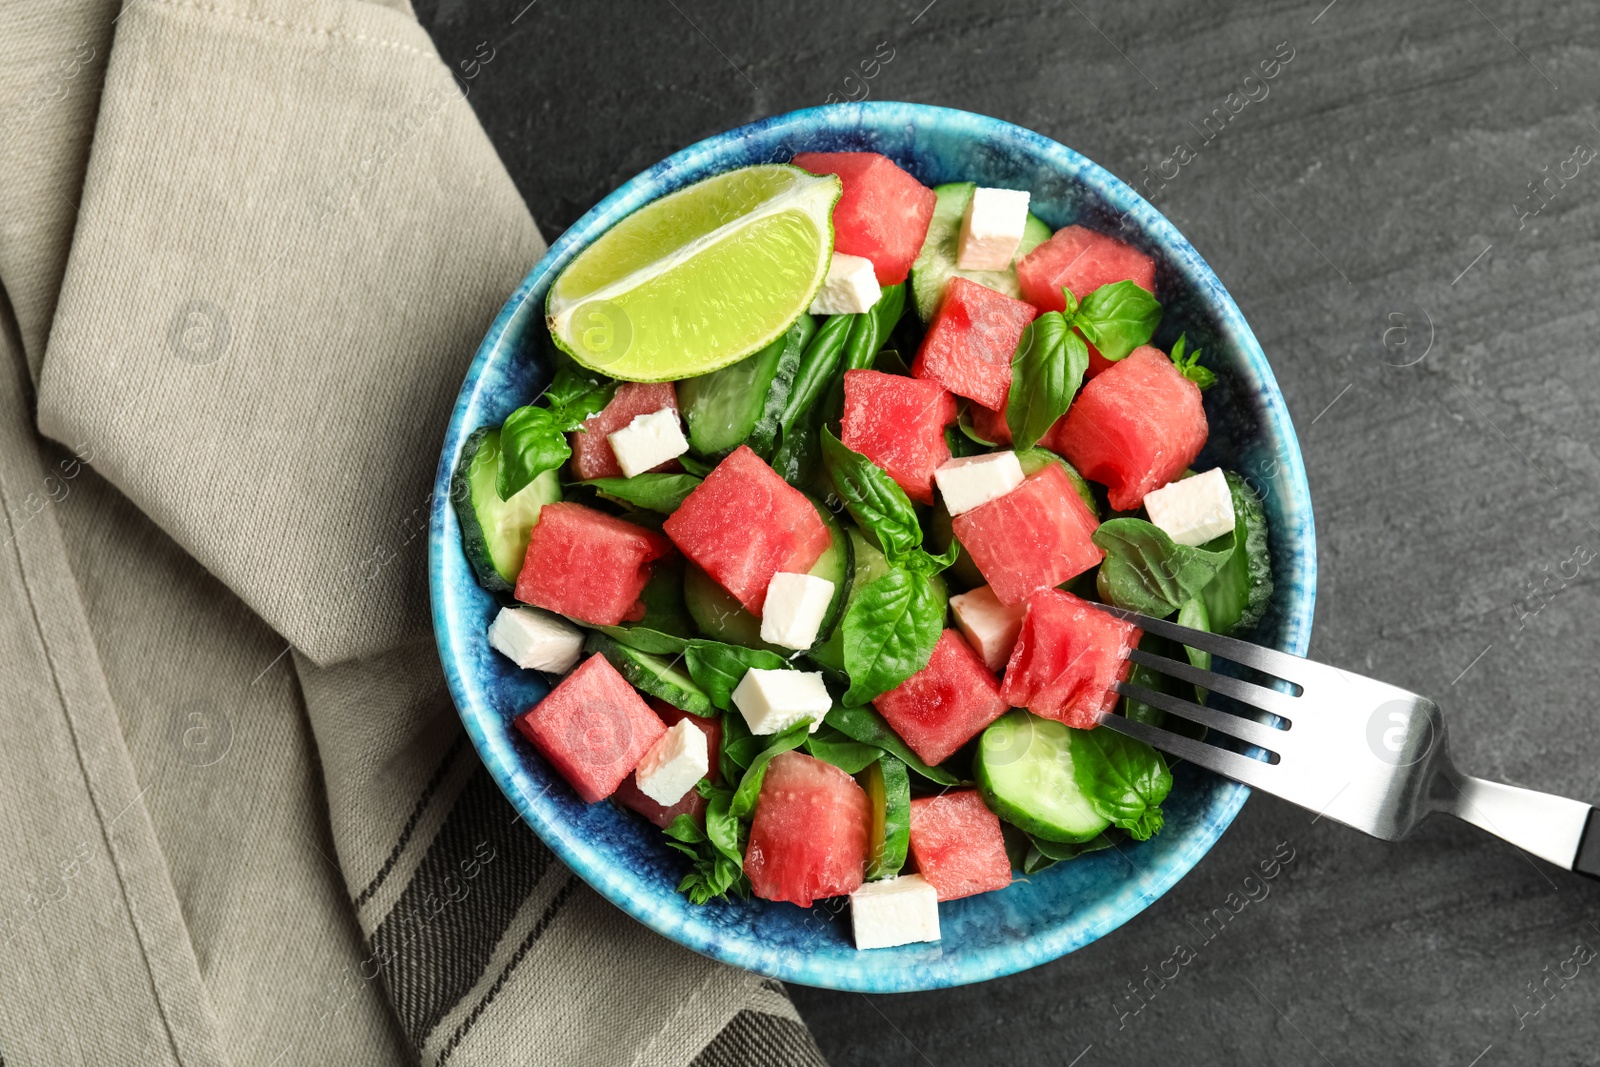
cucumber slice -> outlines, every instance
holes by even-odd
[[[1260,498],[1241,476],[1228,470],[1225,474],[1231,493],[1236,517],[1232,555],[1200,595],[1209,613],[1211,632],[1228,635],[1250,630],[1261,622],[1274,591],[1265,512]]]
[[[461,527],[464,552],[480,584],[492,592],[511,593],[526,555],[531,529],[537,522],[542,505],[563,499],[557,470],[544,472],[506,502],[498,496],[499,428],[485,426],[473,432],[466,441],[452,479],[452,499]]]
[[[602,654],[630,684],[648,695],[656,697],[679,709],[692,714],[706,716],[716,714],[708,696],[687,674],[673,666],[673,661],[624,645],[602,633],[590,632],[583,647],[586,654]]]
[[[910,812],[910,779],[906,764],[885,753],[858,776],[871,804],[872,816],[870,857],[866,876],[868,880],[892,878],[898,874],[905,863],[909,842]]]
[[[744,442],[765,459],[770,458],[779,425],[804,348],[817,328],[811,316],[803,313],[783,335],[755,354],[721,370],[679,382],[676,388],[679,407],[688,425],[688,441],[698,454],[709,457],[724,455]]]
[[[1080,733],[1055,720],[1041,718],[1021,709],[1012,709],[988,727],[981,737],[973,767],[977,785],[989,807],[1001,818],[1037,837],[1048,841],[1081,842],[1090,840],[1110,826],[1110,820],[1100,815],[1080,789],[1073,773],[1073,747]]]
[[[1068,461],[1050,450],[1039,447],[1016,452],[1025,477],[1031,476],[1040,470],[1048,463],[1054,463],[1062,468],[1091,512],[1098,519],[1101,514],[1099,505],[1088,482],[1082,476]]]
[[[709,637],[723,642],[771,651],[786,657],[793,656],[796,650],[763,642],[760,637],[761,621],[744,608],[736,598],[698,567],[690,564],[686,567],[683,582],[684,601],[689,614],[700,631]],[[835,630],[851,591],[854,562],[853,542],[838,519],[816,499],[807,497],[830,532],[831,544],[807,573],[834,582],[834,594],[819,630],[819,640],[826,640]]]
[[[965,271],[956,268],[962,218],[977,187],[974,182],[946,183],[935,188],[936,205],[923,245],[911,269],[910,284],[919,317],[926,323],[932,320],[949,278],[960,276],[1015,298],[1021,297],[1014,265],[1003,271]],[[1052,236],[1052,230],[1030,212],[1016,258],[1020,259]]]
[[[846,527],[853,552],[853,575],[850,585],[850,595],[888,572],[889,565],[881,550],[855,526]],[[830,636],[810,651],[809,656],[817,665],[843,675],[844,667],[842,626],[836,625]],[[930,580],[940,599],[948,599],[948,588],[942,575],[935,575]],[[847,596],[838,617],[842,619],[844,611],[848,610],[850,600]]]

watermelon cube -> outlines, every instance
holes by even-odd
[[[612,795],[613,801],[641,815],[652,823],[664,829],[680,814],[688,814],[698,823],[702,823],[707,802],[696,789],[692,789],[673,805],[664,806],[643,793],[638,787],[635,772],[630,772]],[[709,780],[714,784],[721,781],[718,757],[721,748],[722,722],[720,718],[693,715],[654,697],[646,697],[647,703],[668,728],[687,718],[706,735],[710,759]]]
[[[1012,437],[1003,407],[999,410],[993,410],[978,404],[972,404],[968,409],[973,431],[982,439],[998,445],[1011,445]]]
[[[514,721],[517,728],[588,804],[611,796],[656,741],[666,732],[666,727],[603,655],[595,654],[578,667],[536,705]]]
[[[570,435],[573,474],[577,480],[625,476],[606,435],[627,427],[635,417],[669,408],[677,410],[674,384],[670,382],[652,383],[622,382],[605,408],[586,420],[581,428]],[[675,459],[651,468],[655,471],[681,471],[682,467]]]
[[[952,277],[914,362],[912,372],[915,377],[939,382],[948,390],[996,411],[1004,411],[1010,390],[1012,359],[1023,331],[1038,313],[1032,306],[961,277]]]
[[[933,471],[951,458],[944,431],[957,417],[955,398],[938,383],[866,369],[844,372],[844,406],[841,429],[841,442],[881,466],[912,499],[925,504],[934,503]]]
[[[793,158],[793,164],[816,175],[835,174],[842,180],[842,194],[833,211],[834,251],[871,259],[880,286],[903,283],[925,239],[938,197],[885,155],[869,152],[839,152],[835,153],[800,153]]]
[[[1131,665],[1128,657],[1142,636],[1139,628],[1063,591],[1048,588],[1029,597],[1023,623],[1000,689],[1009,706],[1025,707],[1039,716],[1056,719],[1074,728],[1094,728],[1101,713],[1110,711],[1118,700],[1115,684],[1126,679]]]
[[[717,466],[666,521],[663,529],[679,549],[753,613],[760,616],[771,577],[778,572],[806,573],[831,543],[831,535],[808,497],[788,484],[748,446],[740,446]]]
[[[909,747],[925,762],[933,766],[944,761],[1008,709],[995,678],[956,630],[944,629],[926,667],[873,701],[874,706]]]
[[[809,907],[815,899],[849,894],[862,885],[870,852],[871,807],[866,794],[853,778],[838,767],[792,750],[775,756],[768,765],[754,812],[743,866],[756,897]]]
[[[1091,539],[1099,523],[1058,463],[1049,463],[1007,494],[953,518],[952,530],[1003,605],[1019,605],[1037,590],[1056,586],[1099,564],[1105,554]]]
[[[934,887],[941,902],[1007,887],[1013,879],[998,816],[989,810],[975,789],[949,791],[936,796],[912,799],[911,806],[910,849],[919,873]]]
[[[1177,478],[1195,460],[1206,441],[1209,430],[1198,386],[1181,374],[1163,352],[1144,345],[1084,386],[1062,422],[1053,427],[1044,444],[1071,461],[1084,477],[1105,484],[1113,510],[1128,511],[1138,508],[1146,494]]]
[[[592,625],[614,625],[644,616],[640,596],[651,575],[651,562],[671,554],[672,545],[660,534],[580,504],[560,502],[545,504],[532,534],[515,590],[516,599]]]
[[[1063,228],[1019,261],[1016,269],[1022,296],[1040,312],[1065,310],[1065,302],[1062,289],[1069,289],[1080,303],[1088,294],[1105,285],[1124,280],[1132,281],[1148,291],[1155,292],[1155,263],[1151,257],[1107,235],[1075,225]]]

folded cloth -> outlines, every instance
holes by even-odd
[[[300,1063],[821,1064],[821,1057],[779,985],[700,958],[622,917],[557,862],[500,797],[460,730],[430,641],[423,574],[429,492],[445,420],[474,344],[544,244],[450,72],[402,0],[13,0],[0,13],[0,288],[0,673],[6,696],[0,703],[0,1063]]]

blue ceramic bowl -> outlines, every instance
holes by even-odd
[[[1204,397],[1212,435],[1198,466],[1222,465],[1246,474],[1265,499],[1270,521],[1276,608],[1255,637],[1282,650],[1302,655],[1308,643],[1316,579],[1312,512],[1296,436],[1270,367],[1235,303],[1197,252],[1166,219],[1110,173],[1057,142],[993,118],[930,106],[874,101],[802,110],[723,133],[677,153],[624,184],[564,232],[508,301],[477,352],[457,400],[439,462],[431,515],[430,578],[435,632],[448,683],[469,735],[500,787],[533,829],[578,875],[627,913],[663,935],[712,958],[789,981],[844,990],[895,992],[954,986],[1017,972],[1069,953],[1122,925],[1176,883],[1219,838],[1249,795],[1246,788],[1181,764],[1166,809],[1166,828],[1153,840],[1056,866],[1003,890],[941,905],[941,942],[862,952],[852,946],[847,915],[831,900],[809,910],[757,900],[694,906],[673,890],[683,871],[681,857],[661,845],[659,830],[607,803],[585,805],[514,730],[511,720],[547,693],[547,682],[489,650],[483,635],[499,605],[477,585],[462,552],[457,518],[448,504],[450,476],[466,436],[535,398],[551,374],[540,338],[545,290],[570,259],[616,222],[650,201],[708,176],[745,165],[790,159],[799,150],[869,150],[884,153],[928,185],[959,180],[1032,191],[1032,210],[1055,229],[1075,222],[1118,235],[1155,257],[1165,314],[1157,344],[1166,349],[1183,329],[1221,379]]]

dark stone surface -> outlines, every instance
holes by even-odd
[[[1436,696],[1445,707],[1459,763],[1477,773],[1600,801],[1596,563],[1541,601],[1531,593],[1582,545],[1600,552],[1600,369],[1593,350],[1600,268],[1600,159],[1586,166],[1535,216],[1518,220],[1533,181],[1600,137],[1600,22],[1591,3],[1457,0],[1395,5],[1348,0],[1253,4],[975,2],[794,4],[673,0],[659,4],[540,0],[512,22],[526,1],[420,0],[421,14],[448,59],[470,57],[481,40],[496,47],[470,98],[548,237],[640,168],[710,133],[852,90],[843,80],[884,41],[895,56],[867,86],[873,96],[944,104],[997,115],[1066,142],[1136,184],[1185,141],[1198,155],[1151,198],[1189,237],[1231,289],[1272,359],[1300,433],[1315,501],[1322,567],[1313,655]],[[963,990],[878,998],[792,989],[833,1064],[1445,1064],[1593,1064],[1600,1056],[1600,960],[1582,967],[1535,1016],[1527,985],[1556,971],[1582,941],[1600,950],[1600,887],[1546,867],[1465,825],[1435,821],[1402,845],[1385,845],[1258,795],[1215,850],[1174,891],[1113,935],[1039,970]],[[1283,41],[1295,52],[1263,100],[1249,104],[1207,145],[1195,128]],[[1282,841],[1295,859],[1209,944],[1194,929]],[[1199,952],[1137,1015],[1125,991],[1182,942]],[[1412,366],[1388,366],[1377,357],[1390,312],[1410,313]]]

